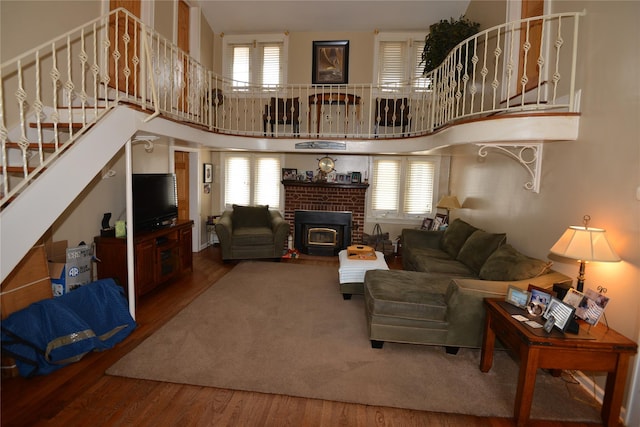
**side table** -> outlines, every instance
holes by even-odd
[[[525,311],[506,303],[503,299],[485,298],[486,316],[480,366],[481,372],[488,372],[491,368],[496,337],[520,359],[520,367],[514,409],[514,416],[517,426],[525,426],[530,416],[537,369],[603,371],[608,373],[601,412],[601,417],[604,425],[610,427],[619,425],[619,417],[630,358],[637,352],[637,344],[617,332],[602,325],[598,325],[588,328],[584,323],[580,325],[579,335],[564,334],[554,329],[549,335],[542,328],[534,329],[513,318],[513,314],[525,315]]]

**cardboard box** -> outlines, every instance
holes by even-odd
[[[52,298],[52,291],[45,249],[44,245],[37,245],[32,248],[0,286],[1,291],[0,306],[1,318],[4,319],[10,314],[14,312],[27,307],[32,303],[43,299]]]
[[[92,257],[93,255],[91,247],[87,245],[82,245],[77,247],[71,248],[66,247],[67,243],[65,240],[60,242],[53,242],[50,246],[50,256],[48,266],[50,276],[53,295],[56,297],[63,295],[75,289],[92,281],[91,268]],[[64,257],[62,262],[60,262],[60,254],[64,246]]]

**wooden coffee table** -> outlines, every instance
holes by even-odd
[[[602,325],[589,327],[586,323],[580,323],[580,333],[576,335],[566,334],[554,329],[549,335],[542,328],[534,329],[514,319],[511,314],[525,314],[525,311],[510,305],[502,299],[485,298],[485,305],[487,312],[485,324],[480,366],[481,372],[487,372],[492,368],[495,341],[496,337],[520,359],[520,367],[514,409],[514,417],[518,426],[526,425],[530,415],[537,369],[603,371],[608,373],[601,412],[602,421],[605,426],[619,426],[619,417],[625,386],[630,357],[637,352],[637,344],[617,332]]]

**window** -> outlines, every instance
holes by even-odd
[[[427,88],[429,79],[422,77],[423,69],[421,65],[421,57],[424,45],[424,35],[414,34],[402,34],[380,33],[377,39],[375,55],[376,57],[374,74],[378,85],[383,86],[383,91],[393,91],[402,86],[409,83],[415,88]]]
[[[223,66],[225,76],[233,80],[232,84],[234,89],[240,91],[247,89],[249,85],[268,86],[283,85],[286,80],[286,37],[277,35],[254,35],[250,36],[224,36],[224,51]]]
[[[253,154],[223,154],[224,170],[224,177],[223,206],[230,207],[234,204],[243,205],[268,205],[270,209],[280,210],[281,202],[281,168],[282,160],[281,156]]]
[[[437,158],[429,157],[380,157],[373,160],[372,184],[369,211],[369,216],[376,218],[408,219],[432,213],[435,203],[434,198],[437,184],[436,180],[439,172],[439,162]]]

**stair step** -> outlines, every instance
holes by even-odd
[[[49,143],[41,143],[43,151],[55,151],[56,149],[55,143]],[[20,149],[20,147],[18,143],[7,141],[5,144],[6,148]],[[38,148],[38,143],[36,142],[30,142],[29,149],[30,150],[37,150]]]
[[[64,131],[69,129],[69,123],[58,123],[56,128],[60,131]],[[39,124],[43,128],[50,129],[54,128],[57,124],[50,122],[44,122]],[[71,124],[72,129],[81,129],[86,125],[82,123],[75,122]],[[39,123],[32,122],[28,124],[32,128],[37,128]]]
[[[1,166],[0,167],[0,173],[4,173],[6,170],[6,173],[11,174],[22,174],[23,172],[23,167],[21,166],[7,166],[6,169]],[[30,173],[34,171],[37,168],[33,167],[27,167],[27,171]]]

